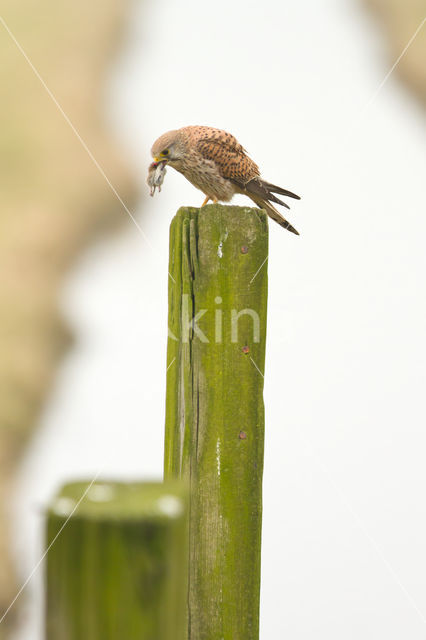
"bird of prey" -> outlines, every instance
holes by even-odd
[[[261,178],[258,166],[250,159],[245,150],[233,135],[222,130],[206,126],[189,126],[167,132],[157,139],[152,146],[151,153],[154,161],[150,166],[148,181],[153,196],[156,187],[160,188],[164,177],[166,165],[170,166],[185,176],[193,185],[204,193],[205,197],[202,207],[211,200],[229,202],[236,193],[247,195],[259,207],[265,211],[276,222],[291,232],[299,235],[297,231],[271,203],[276,203],[288,208],[290,207],[274,194],[278,194],[297,199],[301,198],[292,192],[267,182]]]

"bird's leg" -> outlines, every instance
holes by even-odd
[[[202,207],[203,207],[209,202],[210,198],[211,197],[207,196],[206,197],[201,206]]]
[[[217,197],[213,198],[213,204],[217,204],[218,203],[218,199],[216,198]]]

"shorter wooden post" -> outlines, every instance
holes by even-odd
[[[65,485],[52,502],[47,517],[47,545],[52,544],[48,554],[47,573],[46,640],[184,640],[186,636],[185,604],[187,589],[187,496],[179,483],[135,483],[97,482],[88,489],[89,483],[80,482]],[[74,512],[75,507],[86,491],[85,496]]]

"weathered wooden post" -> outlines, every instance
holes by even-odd
[[[185,478],[190,488],[188,626],[188,640],[257,640],[259,632],[259,606],[264,425],[263,380],[266,328],[268,227],[265,213],[259,209],[216,205],[210,205],[201,209],[181,208],[171,223],[169,274],[169,328],[165,448],[165,478]]]
[[[48,553],[47,570],[46,640],[186,640],[185,610],[187,573],[187,496],[180,483],[140,483],[134,484],[97,482],[87,491],[88,483],[80,482],[66,485],[52,502],[47,521],[48,544],[53,543]],[[86,491],[86,495],[73,513],[74,508]]]

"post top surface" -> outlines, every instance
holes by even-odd
[[[164,518],[166,520],[178,518],[184,514],[186,506],[186,493],[181,483],[176,481],[160,482],[135,482],[131,483],[103,480],[93,481],[89,480],[69,483],[63,486],[49,504],[48,513],[66,518],[82,516],[86,518],[91,517],[95,519],[110,520],[127,518],[133,520],[152,518],[156,520]]]

